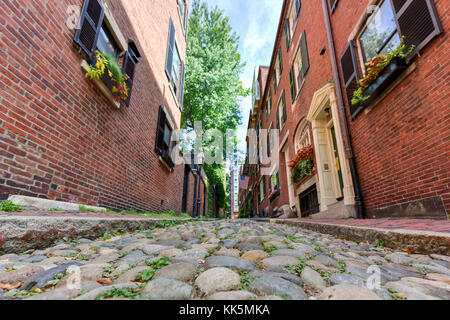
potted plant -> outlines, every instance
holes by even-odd
[[[125,74],[122,73],[121,69],[117,60],[112,56],[107,54],[103,54],[97,50],[96,55],[95,65],[89,65],[89,68],[85,76],[91,80],[97,79],[98,80],[102,80],[109,89],[117,101],[123,100],[127,100],[129,92],[129,88],[127,87],[126,82],[129,77]]]
[[[369,62],[365,63],[365,76],[357,82],[359,87],[353,94],[351,102],[352,105],[362,104],[367,106],[371,102],[395,80],[407,67],[406,58],[412,53],[415,48],[413,44],[405,54],[405,39],[403,35],[398,46],[390,52],[386,54],[378,54],[372,58]]]
[[[289,166],[291,169],[291,181],[293,184],[298,183],[306,177],[312,175],[314,166],[313,157],[313,147],[309,146],[301,149],[297,152],[296,156],[290,161]]]

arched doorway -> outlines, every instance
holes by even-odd
[[[320,211],[326,211],[331,208],[336,209],[333,213],[333,217],[351,217],[355,216],[354,206],[355,202],[349,166],[344,156],[344,147],[340,130],[341,126],[338,115],[338,110],[335,92],[335,87],[333,83],[328,83],[317,91],[314,95],[308,115],[307,120],[311,123],[316,161],[317,165],[318,186],[320,197]]]

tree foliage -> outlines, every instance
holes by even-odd
[[[239,38],[232,31],[229,20],[220,9],[216,7],[211,10],[203,0],[195,0],[189,20],[187,48],[186,77],[183,113],[182,114],[182,128],[194,128],[194,121],[202,121],[204,130],[215,128],[225,133],[227,129],[236,129],[241,121],[241,116],[238,101],[239,97],[248,95],[248,90],[244,89],[240,78],[240,74],[245,66],[238,51],[238,44]]]
[[[229,23],[229,18],[224,15],[223,11],[217,8],[209,8],[204,0],[194,0],[189,21],[187,46],[186,73],[184,101],[182,116],[182,129],[194,129],[195,122],[201,121],[203,130],[216,129],[224,134],[229,130],[236,130],[241,121],[241,115],[239,107],[239,98],[249,95],[250,89],[245,89],[240,79],[240,75],[245,65],[241,60],[241,56],[238,51],[239,38],[233,31]],[[210,164],[204,166],[205,172],[209,180],[208,197],[212,202],[212,186],[215,185],[216,191],[216,203],[218,208],[226,208],[227,191],[225,181],[225,168],[223,164]],[[204,141],[201,146],[206,148],[211,141]],[[212,203],[208,207],[212,210]],[[222,146],[226,146],[225,140]]]

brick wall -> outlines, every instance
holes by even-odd
[[[137,67],[130,107],[116,110],[92,82],[86,79],[80,66],[81,58],[72,40],[75,31],[66,25],[69,5],[82,5],[83,0],[36,1],[8,0],[0,2],[0,194],[18,194],[104,206],[116,209],[127,209],[131,208],[161,212],[173,209],[179,213],[181,207],[184,165],[177,166],[171,174],[159,161],[154,149],[158,109],[161,104],[166,107],[178,129],[180,118],[180,111],[170,90],[165,70],[166,51],[170,16],[174,22],[177,42],[182,59],[185,59],[185,41],[180,22],[176,1],[157,0],[149,1],[105,1],[125,38],[134,39],[142,56]]]
[[[444,0],[434,0],[444,32],[427,45],[413,61],[417,68],[377,105],[369,113],[361,112],[354,121],[349,121],[352,140],[366,208],[370,214],[376,215],[380,208],[391,207],[395,210],[399,210],[398,204],[409,203],[430,198],[437,197],[438,201],[433,205],[438,205],[441,198],[446,210],[450,214],[450,121],[450,100],[447,90],[450,71],[450,45],[448,39],[449,13],[449,2]],[[348,38],[370,1],[364,0],[357,7],[354,0],[341,0],[331,17],[336,45],[336,51],[338,58],[342,55],[348,42]],[[422,203],[426,208],[427,204]]]
[[[446,89],[450,72],[448,30],[448,1],[434,0],[444,32],[425,47],[421,52],[421,56],[414,59],[416,69],[367,114],[363,110],[353,122],[348,118],[352,143],[365,204],[370,217],[417,215],[425,216],[431,212],[450,213],[450,140],[449,111],[450,101]],[[280,143],[288,133],[289,157],[293,157],[295,152],[294,137],[296,129],[309,110],[314,93],[329,81],[333,80],[330,55],[321,1],[302,1],[298,23],[292,37],[290,48],[286,49],[286,42],[284,36],[284,23],[288,13],[287,8],[292,1],[285,0],[266,85],[272,88],[272,109],[268,122],[265,116],[265,103],[268,97],[268,88],[262,96],[262,129],[268,129],[271,122],[275,125],[276,110],[283,89],[286,96],[287,122],[280,134]],[[337,60],[341,57],[358,22],[369,4],[374,4],[372,0],[340,0],[331,17]],[[301,35],[306,29],[310,68],[305,78],[305,82],[295,102],[291,103],[289,80],[289,73]],[[288,203],[287,181],[284,158],[284,154],[280,153],[280,169],[281,197],[271,204],[267,198],[261,203],[254,201],[254,209],[260,212],[267,206],[271,212],[275,208]],[[277,92],[274,94],[272,78],[279,47],[282,51],[283,70]],[[255,188],[259,179],[251,179]],[[266,177],[268,190],[270,177]]]
[[[287,10],[289,1],[284,4],[281,18],[283,22],[276,41],[274,53],[278,53],[279,48],[281,48],[283,65],[281,77],[276,94],[274,91],[272,78],[273,74],[273,66],[269,73],[264,104],[268,98],[268,88],[272,87],[272,106],[268,121],[266,121],[265,106],[260,111],[262,115],[262,129],[269,129],[270,124],[276,125],[276,111],[284,89],[286,100],[287,120],[279,135],[281,143],[286,135],[288,135],[289,155],[288,161],[295,156],[295,143],[294,136],[299,123],[305,118],[309,110],[314,93],[333,78],[328,50],[325,55],[320,54],[323,48],[328,49],[327,38],[322,9],[319,2],[302,1],[298,21],[293,34],[289,48],[287,48],[284,33],[284,22],[288,14]],[[307,38],[310,68],[305,77],[305,82],[293,104],[291,97],[289,72],[297,52],[301,35],[305,30]],[[274,208],[289,204],[288,186],[291,182],[287,179],[286,170],[285,154],[280,152],[279,175],[281,196],[270,204],[268,197],[269,193],[270,177],[266,176],[266,199],[259,206],[259,212],[268,207],[270,213]],[[276,63],[273,58],[272,64]]]

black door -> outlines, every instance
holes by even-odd
[[[317,213],[320,211],[320,206],[318,201],[318,197],[316,184],[315,184],[309,188],[305,191],[303,192],[299,195],[300,201],[300,205],[301,217],[306,217],[312,214]]]

